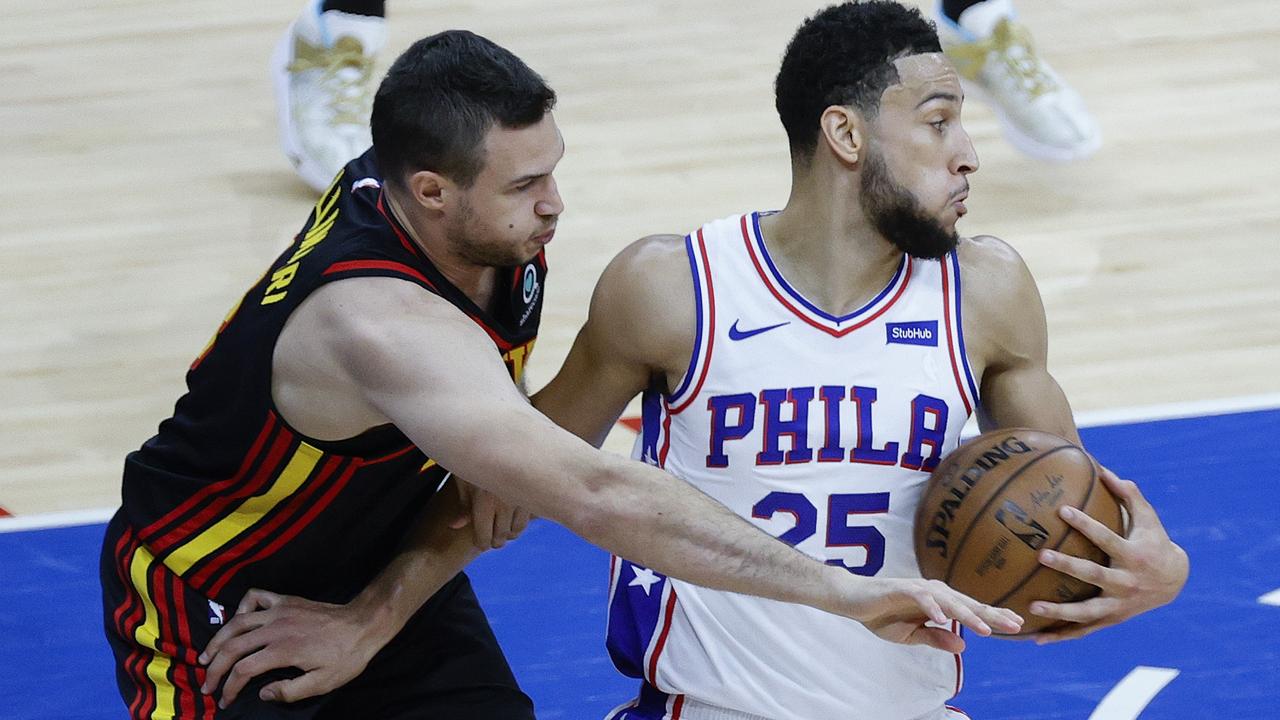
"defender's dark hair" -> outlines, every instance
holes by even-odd
[[[893,61],[909,55],[942,51],[933,24],[922,17],[919,10],[884,0],[849,2],[825,8],[804,22],[788,45],[775,84],[776,108],[787,134],[793,158],[808,158],[816,147],[820,116],[831,105],[852,105],[869,118],[878,114],[880,97],[888,86],[899,80]]]
[[[449,30],[417,41],[394,62],[377,90],[372,109],[371,126],[374,149],[384,179],[400,185],[408,174],[425,169],[437,172],[466,187],[472,184],[484,165],[484,135],[495,124],[508,128],[522,128],[539,122],[555,105],[556,95],[543,79],[512,53],[485,38],[467,31]]]

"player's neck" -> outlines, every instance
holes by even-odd
[[[859,308],[883,289],[901,264],[902,252],[884,239],[875,229],[862,211],[855,188],[809,187],[803,180],[794,184],[786,208],[778,214],[761,218],[761,231],[769,253],[785,277],[807,298],[832,314],[841,315]]]
[[[480,308],[488,310],[494,294],[496,269],[490,266],[476,264],[451,251],[444,229],[440,224],[425,222],[414,214],[406,211],[394,193],[388,187],[385,195],[390,212],[409,234],[410,238],[445,278]]]

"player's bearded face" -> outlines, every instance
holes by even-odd
[[[879,152],[872,149],[868,154],[861,178],[860,201],[863,210],[879,233],[901,250],[913,257],[923,259],[939,259],[957,246],[959,238],[955,230],[947,230],[939,221],[928,214],[910,191],[895,180]]]
[[[532,259],[519,241],[485,224],[468,199],[464,195],[457,214],[448,229],[448,240],[454,252],[468,261],[477,265],[492,267],[506,267],[524,264]]]

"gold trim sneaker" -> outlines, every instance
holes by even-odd
[[[966,93],[990,104],[1000,120],[1007,139],[1022,152],[1043,160],[1068,161],[1092,155],[1101,146],[1101,132],[1080,96],[1037,54],[1029,32],[1016,22],[1012,0],[985,0],[965,9],[957,23],[944,15],[939,4],[935,12],[939,34],[944,50],[960,73]]]
[[[273,53],[271,63],[281,145],[303,180],[318,192],[323,191],[346,163],[366,150],[371,144],[369,124],[374,89],[373,76],[374,57],[386,41],[385,19],[334,11],[320,12],[320,0],[314,0],[287,30]]]

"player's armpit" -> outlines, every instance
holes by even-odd
[[[656,381],[666,387],[686,369],[693,349],[695,321],[693,283],[683,237],[671,235],[645,237],[622,251],[606,268],[594,291],[587,321],[580,331],[560,371],[547,386],[533,396],[533,405],[558,424],[599,448],[629,401]]]

